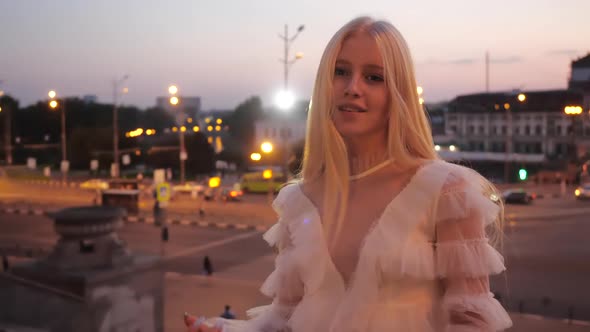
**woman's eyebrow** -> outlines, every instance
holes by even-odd
[[[364,66],[367,69],[369,69],[382,71],[385,69],[382,66],[373,64],[368,64]]]

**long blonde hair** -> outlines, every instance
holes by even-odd
[[[424,110],[419,102],[413,64],[407,44],[397,29],[387,21],[377,21],[367,17],[360,17],[351,21],[340,29],[329,42],[321,59],[316,78],[314,90],[309,109],[303,164],[300,176],[304,181],[322,181],[324,188],[324,196],[322,217],[325,229],[333,235],[340,232],[341,222],[344,218],[349,191],[349,182],[348,155],[344,141],[332,122],[332,115],[335,110],[333,99],[333,88],[332,83],[336,59],[339,53],[344,40],[352,34],[361,31],[370,34],[376,41],[384,62],[385,81],[389,91],[389,119],[387,145],[388,158],[395,159],[397,165],[404,167],[416,166],[426,159],[438,159],[434,151],[431,130]]]
[[[346,204],[349,193],[349,156],[343,139],[332,122],[332,116],[335,111],[333,96],[333,78],[336,60],[344,41],[353,34],[359,32],[367,33],[374,38],[383,59],[385,81],[389,92],[389,120],[387,138],[387,153],[389,158],[395,160],[397,166],[403,169],[419,166],[426,160],[439,159],[435,151],[430,125],[425,111],[419,101],[413,63],[408,46],[401,34],[391,23],[366,17],[359,17],[344,25],[330,40],[322,56],[318,70],[312,97],[309,107],[303,162],[299,179],[306,182],[321,182],[324,189],[323,198],[322,221],[327,233],[334,239],[338,237],[346,211]],[[493,190],[491,184],[482,177],[486,191]],[[501,227],[502,218],[500,216],[498,226]]]

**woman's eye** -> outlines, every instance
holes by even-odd
[[[347,74],[345,73],[347,73],[345,69],[336,67],[334,72],[335,76],[343,76]]]
[[[368,81],[375,82],[383,82],[384,80],[383,76],[382,75],[378,75],[372,74],[371,75],[367,75],[366,78]]]

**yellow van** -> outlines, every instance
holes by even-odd
[[[252,172],[250,173],[245,173],[241,178],[240,182],[241,190],[245,193],[268,193],[270,189],[274,192],[278,192],[287,180],[286,176],[284,176],[282,172],[273,172],[272,179],[263,179],[263,172]]]

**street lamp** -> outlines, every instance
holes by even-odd
[[[119,86],[126,81],[129,77],[129,75],[125,75],[121,78],[113,81],[113,94],[114,98],[113,111],[113,165],[111,169],[111,177],[119,177],[120,172],[119,165],[119,152],[118,113],[118,104]],[[123,92],[124,94],[128,92],[128,89],[124,87]]]
[[[250,155],[250,159],[253,161],[260,161],[261,159],[261,154],[259,153],[253,153]]]
[[[572,150],[568,149],[568,153],[571,161],[574,161],[577,157],[576,137],[575,131],[576,133],[576,118],[583,113],[583,109],[581,106],[573,105],[569,105],[564,107],[564,113],[566,116],[570,116],[571,120],[571,124],[570,141],[571,149]]]
[[[5,134],[4,139],[5,157],[7,166],[12,164],[12,148],[11,144],[12,139],[11,128],[11,112],[10,105],[6,105],[4,108],[4,132]],[[0,97],[4,96],[4,91],[0,89]],[[0,79],[0,85],[4,82]],[[2,112],[2,108],[0,106],[0,112]]]
[[[187,154],[185,150],[185,146],[184,135],[186,128],[184,125],[184,114],[180,114],[178,109],[176,109],[176,119],[177,123],[180,128],[179,132],[180,154],[179,152],[180,168],[180,180],[181,184],[185,184],[185,162],[187,158]],[[180,99],[176,95],[178,92],[178,88],[175,84],[168,87],[168,91],[171,95],[169,101],[173,108],[180,104]]]
[[[284,29],[284,35],[279,34],[279,38],[283,40],[284,44],[284,58],[279,60],[283,63],[284,75],[284,90],[279,93],[279,94],[284,96],[277,97],[277,103],[279,107],[284,110],[289,109],[293,104],[293,97],[289,97],[288,82],[288,74],[290,66],[303,57],[303,53],[299,52],[296,53],[294,58],[292,59],[289,58],[289,54],[290,46],[299,34],[301,32],[304,30],[304,25],[299,26],[296,32],[293,36],[289,36],[288,25],[285,25]]]
[[[62,174],[62,181],[66,181],[67,177],[67,173],[69,166],[67,159],[66,142],[66,121],[65,116],[66,108],[65,97],[61,106],[61,141],[62,159],[60,167]],[[48,94],[50,98],[49,106],[54,110],[59,106],[59,102],[55,99],[57,94],[54,90],[50,90]]]
[[[272,152],[273,151],[273,147],[272,143],[268,142],[264,142],[261,144],[261,148],[262,152],[267,153],[267,154]]]

